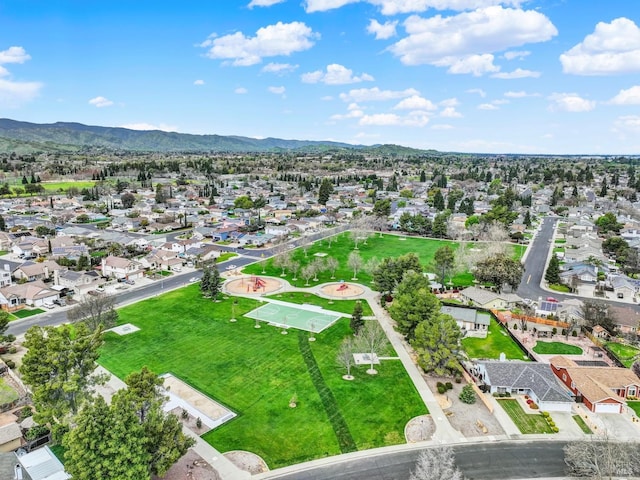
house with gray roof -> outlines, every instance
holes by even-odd
[[[550,411],[571,412],[574,399],[570,391],[564,387],[553,372],[549,364],[518,361],[500,361],[491,360],[475,362],[472,373],[479,379],[479,383],[487,386],[490,393],[508,393],[512,395],[528,395],[539,407],[543,411]]]
[[[488,309],[506,309],[514,307],[519,302],[523,300],[515,294],[499,293],[486,289],[475,287],[469,287],[460,291],[460,293],[462,300],[472,305]]]
[[[450,315],[455,319],[457,324],[464,336],[482,338],[486,338],[490,322],[491,316],[488,312],[482,312],[472,308],[467,308],[449,305],[443,305],[441,308],[441,313]]]

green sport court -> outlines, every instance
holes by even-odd
[[[271,325],[283,328],[294,328],[315,333],[319,333],[333,324],[340,318],[349,315],[338,312],[326,310],[320,307],[308,305],[296,305],[272,300],[265,304],[243,315],[246,317],[265,322]]]

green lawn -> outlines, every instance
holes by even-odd
[[[584,352],[580,347],[573,345],[567,344],[560,342],[548,342],[538,341],[533,349],[533,351],[539,354],[543,354],[574,355],[580,355]]]
[[[47,191],[56,192],[64,192],[70,187],[74,187],[80,190],[84,188],[91,188],[96,185],[96,181],[62,181],[60,182],[42,182],[41,184]]]
[[[551,290],[563,293],[568,293],[572,290],[569,287],[563,284],[550,284],[548,285]]]
[[[625,366],[625,367],[630,368],[636,358],[640,353],[640,349],[637,348],[630,345],[614,342],[608,342],[605,344],[614,354]]]
[[[283,336],[278,329],[265,326],[255,330],[254,321],[240,316],[260,304],[257,300],[238,297],[215,303],[200,297],[197,284],[186,287],[121,309],[119,323],[131,322],[142,330],[122,337],[112,333],[107,333],[99,362],[121,378],[145,365],[157,373],[171,372],[207,395],[226,405],[239,415],[234,420],[206,434],[204,438],[222,452],[239,449],[252,451],[264,458],[271,469],[349,451],[402,443],[405,423],[414,416],[424,414],[426,410],[400,362],[396,360],[384,361],[376,377],[365,374],[366,366],[352,369],[355,381],[349,382],[341,378],[345,371],[336,364],[336,354],[342,339],[352,334],[345,318],[317,336],[317,342],[308,342],[308,333],[291,330]],[[238,303],[235,312],[239,322],[231,323],[231,304],[235,299]],[[298,397],[297,409],[287,405],[294,394]]]
[[[636,416],[640,417],[640,401],[627,401],[627,406],[633,410],[635,412]]]
[[[221,253],[221,255],[216,259],[216,263],[221,263],[229,260],[232,258],[236,257],[237,255],[236,253],[228,252],[224,252],[226,253]]]
[[[463,338],[461,342],[464,350],[470,358],[485,359],[498,359],[501,353],[505,354],[507,359],[511,359],[526,360],[527,358],[525,354],[492,316],[490,323],[487,338]]]
[[[583,418],[579,415],[573,415],[572,417],[574,420],[585,434],[591,434],[593,433],[589,426],[586,423]]]
[[[553,433],[547,421],[540,413],[534,414],[525,413],[517,399],[498,399],[499,405],[505,410],[519,430],[524,434],[532,434]]]
[[[24,309],[18,310],[12,313],[13,316],[18,319],[26,318],[32,316],[45,312],[46,311],[38,308],[34,308],[36,309]]]
[[[6,404],[18,399],[20,395],[10,386],[9,386],[3,378],[0,378],[0,405]]]
[[[356,304],[357,300],[332,300],[320,297],[313,294],[302,292],[285,292],[281,294],[269,295],[266,297],[297,304],[309,304],[321,307],[328,310],[338,311],[336,312],[351,314]],[[373,312],[367,302],[363,300],[362,304],[364,316],[372,316]]]
[[[450,245],[454,250],[460,247],[458,243],[446,240],[431,239],[419,237],[408,237],[396,235],[384,235],[374,234],[368,239],[366,244],[359,242],[357,252],[365,262],[374,257],[380,260],[389,257],[396,257],[409,253],[416,253],[425,269],[428,270],[436,250],[445,245]],[[326,254],[324,258],[333,257],[339,261],[340,265],[333,280],[329,271],[318,274],[318,282],[311,281],[310,284],[330,282],[339,280],[352,281],[353,271],[348,268],[347,262],[349,254],[353,251],[355,245],[348,231],[334,236],[330,247],[327,239],[321,240],[309,246],[306,255],[302,246],[291,251],[292,258],[303,266],[318,258],[315,253]],[[243,269],[243,273],[250,274],[261,274],[278,277],[283,271],[273,265],[273,258],[266,261],[250,265]],[[468,286],[473,284],[473,275],[469,273],[462,273],[453,276],[451,280],[454,286]],[[287,271],[286,279],[293,285],[300,287],[305,286],[305,282],[299,271],[297,280],[293,281],[292,273]],[[366,285],[370,285],[371,275],[362,269],[357,275],[357,282]],[[513,257],[521,257],[525,249],[523,245],[513,245]]]

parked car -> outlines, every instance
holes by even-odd
[[[134,285],[135,283],[135,281],[131,279],[127,279],[125,283],[129,285]]]

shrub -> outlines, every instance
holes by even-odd
[[[575,330],[573,330],[571,335],[574,337],[578,336],[577,335],[577,331]]]
[[[558,433],[559,432],[559,428],[557,426],[553,426],[552,428],[551,426],[551,430],[555,433]]]
[[[539,409],[539,406],[537,404],[533,403],[529,404],[530,408],[535,410]]]
[[[476,395],[473,389],[472,385],[468,384],[463,387],[461,392],[459,396],[460,401],[467,404],[474,404],[476,401]]]
[[[526,323],[523,327],[523,331],[527,331],[527,326]]]
[[[511,397],[511,393],[510,392],[506,392],[505,395],[505,397]]]
[[[513,330],[517,330],[518,328],[517,323],[514,323],[513,326]]]
[[[182,410],[181,417],[183,419],[187,419],[189,416],[189,411],[183,408]]]
[[[557,333],[557,329],[558,328],[554,327],[552,329],[552,335],[556,335]]]
[[[13,354],[17,353],[17,347],[13,346],[11,346],[8,351],[9,354]]]
[[[456,375],[455,379],[455,383],[460,384],[462,381],[462,376],[458,374],[459,375]]]
[[[446,382],[445,386],[447,390],[451,390],[453,387],[452,383],[450,382]]]
[[[499,396],[500,395],[496,392],[495,391],[492,395],[494,396],[492,397],[498,398]]]
[[[443,384],[441,384],[437,386],[437,389],[439,394],[443,394],[445,393],[447,389],[446,388]]]
[[[5,360],[5,364],[6,364],[8,368],[13,369],[15,369],[16,365],[14,361],[10,359],[6,359],[8,360]]]
[[[540,413],[546,418],[549,418],[550,417],[550,413],[548,411],[544,411]]]
[[[441,388],[439,387],[444,387],[444,383],[440,382],[437,382],[436,386],[439,390]]]
[[[196,426],[199,430],[202,426],[202,421],[200,417],[199,416],[196,420]]]

